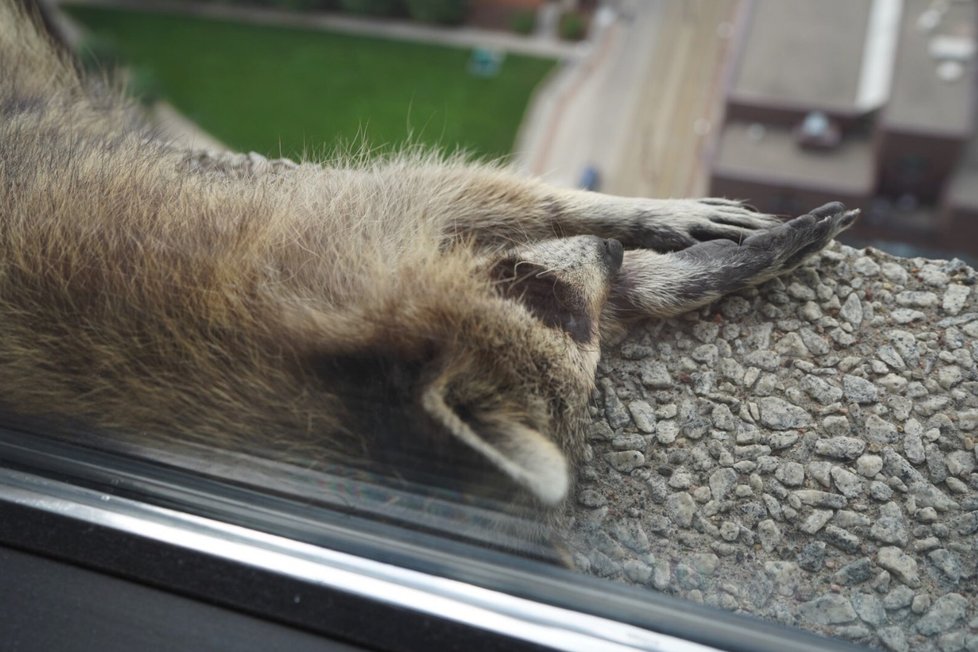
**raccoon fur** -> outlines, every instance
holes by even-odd
[[[103,80],[87,80],[13,0],[0,1],[0,408],[8,419],[42,421],[58,431],[93,430],[108,440],[185,441],[249,451],[281,449],[405,477],[436,478],[464,493],[512,491],[539,505],[556,506],[564,500],[585,447],[582,430],[602,340],[631,320],[679,314],[793,269],[853,222],[856,212],[833,203],[785,223],[727,199],[671,200],[624,198],[552,187],[493,166],[414,152],[384,158],[296,164],[182,150],[144,126],[137,112]]]

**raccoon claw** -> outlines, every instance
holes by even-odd
[[[767,231],[782,225],[783,221],[774,216],[758,212],[756,208],[738,201],[719,198],[706,198],[695,201],[705,214],[689,226],[688,233],[697,242],[720,239],[725,239],[740,242],[760,231]]]
[[[631,232],[633,237],[627,238],[632,245],[659,251],[677,251],[712,241],[731,241],[738,244],[755,234],[766,232],[781,226],[783,222],[775,216],[760,213],[738,201],[719,198],[706,198],[695,200],[675,200],[657,201],[640,209],[637,220]]]

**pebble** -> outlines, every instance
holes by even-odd
[[[844,497],[849,498],[854,498],[862,494],[864,491],[863,481],[857,475],[852,473],[841,466],[834,466],[830,473],[835,486]]]
[[[669,420],[664,421],[659,421],[656,426],[655,433],[656,440],[661,444],[665,445],[673,443],[679,435],[679,427],[675,421]]]
[[[789,357],[807,357],[811,355],[798,333],[789,332],[780,339],[775,345],[774,350],[780,354]]]
[[[763,397],[758,402],[760,410],[760,419],[763,425],[778,430],[786,430],[799,428],[811,425],[812,421],[811,415],[803,409],[777,397]]]
[[[794,490],[793,495],[803,504],[816,507],[826,507],[834,509],[838,509],[845,506],[847,502],[845,496],[839,494],[810,489]]]
[[[799,334],[808,351],[816,356],[824,356],[830,353],[832,348],[827,339],[818,334],[810,328],[803,328],[799,330]]]
[[[695,502],[690,494],[686,492],[672,494],[667,498],[665,508],[666,513],[675,524],[681,527],[689,527],[691,523],[696,510],[696,506]]]
[[[684,470],[676,470],[670,477],[667,484],[671,487],[677,489],[687,489],[692,485],[693,479],[692,474]]]
[[[950,280],[948,274],[931,265],[927,265],[917,272],[918,278],[927,285],[934,287],[943,287],[947,285]]]
[[[877,554],[877,562],[879,566],[889,571],[899,580],[903,583],[912,588],[916,588],[920,586],[921,581],[918,572],[916,561],[911,557],[903,553],[898,547],[886,546],[880,548]]]
[[[843,395],[843,391],[822,378],[812,375],[807,375],[801,381],[800,386],[813,398],[823,405],[829,405],[842,399]]]
[[[721,468],[713,472],[709,478],[709,484],[714,500],[723,500],[736,484],[737,478],[737,473],[733,469],[727,468]]]
[[[945,312],[952,315],[958,315],[965,305],[971,291],[969,287],[957,284],[952,284],[947,287],[942,300],[942,307]]]
[[[903,445],[904,451],[909,461],[915,464],[922,464],[926,459],[924,446],[920,434],[907,434],[904,438]]]
[[[865,450],[866,444],[864,440],[853,437],[841,436],[822,439],[815,442],[815,452],[820,455],[836,459],[847,460],[857,459]]]
[[[883,601],[884,608],[888,610],[896,610],[906,608],[910,606],[914,597],[914,592],[909,588],[903,585],[897,585],[884,596]]]
[[[900,435],[895,425],[883,419],[875,414],[870,414],[866,419],[863,430],[866,438],[870,443],[882,446],[896,442],[900,439]]]
[[[898,626],[891,626],[878,629],[877,633],[885,647],[893,652],[909,652],[909,648],[904,631]]]
[[[957,532],[962,535],[969,535],[978,532],[978,511],[972,511],[960,517],[957,521]]]
[[[775,478],[786,486],[796,487],[803,485],[805,474],[805,469],[800,463],[794,462],[785,462],[779,466],[775,472]]]
[[[883,344],[877,350],[877,357],[887,365],[897,371],[901,371],[905,369],[906,365],[903,359],[892,345],[888,344]]]
[[[849,421],[846,416],[838,415],[831,415],[824,418],[822,422],[822,427],[826,434],[834,436],[839,436],[846,435],[850,432],[851,428]]]
[[[860,528],[869,525],[871,521],[867,516],[854,511],[844,509],[835,512],[834,519],[835,524],[843,528],[851,529],[852,528]]]
[[[913,334],[903,330],[893,329],[886,334],[887,339],[897,352],[908,367],[912,368],[917,365],[920,356],[916,338]]]
[[[840,315],[847,321],[855,327],[859,326],[863,319],[863,311],[861,302],[857,294],[854,292],[847,297],[840,310]]]
[[[731,521],[723,521],[719,528],[719,534],[725,541],[730,542],[736,541],[739,536],[740,528],[737,524]]]
[[[798,573],[799,567],[795,562],[785,561],[769,561],[764,564],[765,573],[770,577],[774,584],[776,592],[783,596],[790,596],[794,594],[799,580]]]
[[[879,274],[881,270],[880,265],[868,257],[858,257],[852,264],[853,270],[864,276],[875,276]]]
[[[673,387],[673,380],[665,364],[657,362],[647,365],[643,365],[640,375],[640,379],[643,385],[652,389],[669,389]]]
[[[927,557],[936,568],[941,571],[946,578],[952,583],[956,583],[961,579],[962,571],[961,560],[957,554],[946,549],[941,548],[932,551],[928,553]]]
[[[650,404],[644,400],[635,400],[628,403],[628,410],[637,428],[644,433],[651,433],[655,431],[655,426],[656,422],[655,413]]]
[[[646,441],[643,436],[635,434],[621,434],[623,435],[612,436],[611,445],[615,450],[639,450],[645,448]]]
[[[584,489],[578,493],[578,503],[589,508],[597,508],[603,506],[607,503],[607,499],[599,492],[593,489]]]
[[[642,452],[632,450],[624,451],[609,452],[605,456],[606,461],[619,472],[627,473],[645,464],[645,458]]]
[[[609,381],[604,384],[605,408],[606,417],[609,425],[613,428],[617,429],[631,424],[631,417],[623,404],[615,392],[613,387]]]
[[[870,530],[869,536],[874,539],[883,543],[904,546],[908,543],[909,535],[902,508],[895,502],[888,502],[880,507],[880,513]]]
[[[861,541],[859,537],[849,531],[834,525],[827,525],[822,531],[822,535],[827,543],[846,552],[853,553],[858,552]]]
[[[833,514],[832,510],[814,510],[804,521],[799,527],[800,530],[808,534],[813,534],[817,532],[832,518]]]
[[[953,451],[948,454],[945,461],[946,461],[947,470],[952,476],[963,477],[970,475],[976,468],[976,460],[974,455],[967,451]]]
[[[864,477],[871,478],[875,477],[882,469],[882,459],[879,455],[866,454],[860,456],[856,461],[857,472]]]
[[[856,613],[860,619],[870,625],[877,626],[882,624],[886,619],[886,613],[881,602],[877,596],[871,593],[856,592],[851,595],[851,603]]]
[[[817,625],[830,625],[848,623],[856,619],[857,615],[849,599],[839,594],[827,594],[799,605],[799,612],[802,618]]]
[[[809,463],[806,467],[808,474],[823,486],[827,488],[831,486],[831,479],[830,474],[832,466],[830,463],[822,461],[814,461]]]
[[[623,563],[623,569],[626,577],[631,581],[638,584],[646,584],[650,581],[653,571],[651,567],[643,562],[635,559],[631,559]]]
[[[911,612],[918,614],[923,614],[931,607],[932,601],[929,595],[922,593],[914,596],[911,606]]]
[[[810,541],[803,546],[797,557],[797,561],[800,567],[811,572],[818,572],[823,566],[825,556],[826,544],[821,541]]]
[[[922,291],[906,291],[898,293],[895,297],[895,300],[898,305],[906,307],[919,307],[928,308],[937,304],[938,300],[937,295],[932,292]]]
[[[948,593],[934,600],[933,606],[916,622],[916,630],[926,636],[931,636],[940,632],[944,632],[949,630],[965,617],[968,600],[958,593]]]
[[[881,265],[881,270],[884,277],[895,284],[901,286],[906,284],[909,276],[906,270],[899,264],[892,262],[886,262]]]
[[[773,551],[781,541],[781,530],[775,522],[770,519],[766,519],[757,524],[757,538],[761,543],[761,547],[768,552]]]
[[[890,314],[891,319],[896,323],[901,325],[924,319],[927,316],[922,311],[904,308],[900,308],[892,311]]]
[[[847,374],[843,376],[843,390],[847,399],[856,403],[863,404],[868,404],[876,402],[878,393],[876,387],[866,379]]]
[[[868,580],[873,577],[874,571],[872,563],[869,558],[863,557],[839,569],[832,577],[833,581],[840,584],[849,586],[859,584]]]

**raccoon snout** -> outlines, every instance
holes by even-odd
[[[602,252],[605,263],[608,269],[611,273],[615,273],[621,268],[623,261],[623,257],[624,251],[623,246],[618,240],[612,239],[603,240],[603,247]]]

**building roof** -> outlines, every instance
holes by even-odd
[[[726,125],[719,139],[713,165],[713,174],[747,180],[759,179],[771,183],[802,188],[829,189],[855,194],[871,193],[874,183],[873,152],[869,138],[848,138],[829,152],[800,149],[792,130],[783,127],[765,126],[743,122],[731,122]]]
[[[948,3],[947,10],[933,29],[929,31],[921,28],[922,17],[932,4],[929,0],[903,0],[904,4],[899,47],[897,53],[891,96],[881,118],[886,128],[915,132],[931,133],[935,132],[958,136],[971,133],[975,71],[975,56],[962,63],[963,69],[961,76],[954,81],[944,81],[938,74],[938,61],[930,54],[934,37],[947,37],[974,42],[976,25],[976,3]]]
[[[860,89],[862,61],[873,0],[755,0],[743,41],[739,65],[734,77],[730,95],[738,101],[752,101],[807,106],[813,109],[853,111]]]

